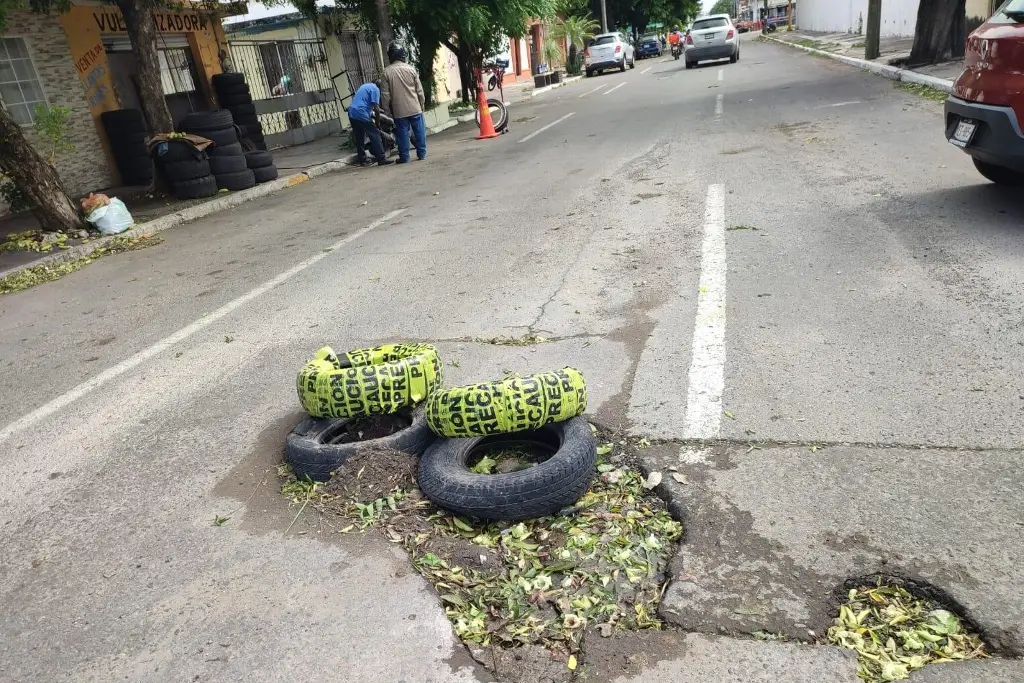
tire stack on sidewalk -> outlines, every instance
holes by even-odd
[[[276,179],[279,175],[278,170],[274,164],[273,156],[270,152],[258,150],[245,153],[246,161],[248,167],[253,173],[257,184],[267,182]]]
[[[553,515],[577,502],[587,491],[596,472],[597,450],[591,427],[582,416],[587,402],[585,378],[573,367],[526,377],[512,376],[499,381],[441,390],[442,366],[434,347],[426,344],[395,344],[336,355],[330,347],[321,348],[297,376],[299,401],[312,418],[299,424],[287,438],[284,457],[298,478],[325,481],[355,455],[389,449],[421,457],[417,475],[420,491],[436,505],[454,513],[484,520],[515,521]],[[470,468],[473,461],[486,457],[487,450],[524,448],[547,459],[526,469],[484,474]],[[406,421],[383,437],[361,440],[363,432],[380,427],[362,420],[376,420],[392,415]],[[414,407],[425,400],[423,408]]]
[[[190,143],[184,140],[169,140],[158,144],[153,148],[153,158],[162,175],[171,186],[173,195],[179,199],[193,199],[211,196],[218,192],[217,182],[211,171],[210,164],[206,153],[197,149]]]
[[[148,133],[146,122],[141,112],[136,110],[116,110],[102,113],[101,120],[107,135],[116,164],[124,185],[135,186],[149,186],[153,180],[153,163],[149,155],[146,140]]]
[[[256,114],[255,107],[248,85],[245,81],[244,74],[235,72],[228,72],[214,75],[211,80],[220,106],[231,112],[234,122],[239,128],[240,137],[251,142],[256,149],[261,150],[267,149],[261,125]]]
[[[178,125],[180,131],[208,139],[214,143],[207,151],[211,171],[216,180],[218,188],[233,191],[248,189],[256,184],[255,176],[248,166],[231,113],[226,110],[192,113],[185,116]]]

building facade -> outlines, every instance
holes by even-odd
[[[801,0],[800,28],[804,30],[863,34],[865,29],[868,0]],[[915,31],[919,0],[885,0],[882,4],[881,33],[882,37],[912,37]],[[989,18],[1001,4],[1003,0],[967,0],[966,11],[968,29],[972,30]]]

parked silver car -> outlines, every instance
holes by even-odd
[[[601,72],[607,69],[617,68],[624,72],[627,67],[635,68],[635,55],[634,48],[630,41],[619,32],[596,35],[586,49],[584,53],[584,60],[586,76],[590,77],[596,72]]]
[[[733,63],[738,62],[740,55],[740,46],[739,33],[728,14],[717,14],[695,20],[686,35],[684,42],[684,56],[687,68],[693,68],[699,61],[726,59]]]

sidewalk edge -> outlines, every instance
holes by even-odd
[[[812,54],[832,59],[893,80],[929,86],[947,93],[952,93],[953,81],[923,74],[907,69],[903,69],[884,64],[821,50],[793,43],[769,36],[762,36],[767,40]]]

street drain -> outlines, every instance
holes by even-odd
[[[833,626],[829,629],[827,637],[830,643],[858,652],[858,677],[870,683],[880,683],[906,679],[911,672],[930,664],[989,657],[984,643],[957,615],[930,598],[912,594],[907,587],[878,578],[873,585],[850,588]]]
[[[636,451],[647,446],[646,440],[623,439],[598,431],[598,473],[588,492],[572,507],[555,516],[517,523],[485,523],[440,511],[417,490],[414,477],[415,457],[382,450],[347,461],[327,484],[298,481],[287,466],[281,466],[282,491],[301,511],[312,508],[321,515],[321,523],[341,534],[373,530],[408,550],[414,568],[434,586],[453,628],[475,659],[504,681],[537,680],[537,666],[555,667],[568,677],[581,660],[585,638],[610,637],[617,632],[662,628],[658,610],[666,579],[665,571],[682,533],[682,525],[671,516],[664,501],[653,493],[662,475],[654,472],[645,477],[636,464]],[[476,464],[480,473],[496,471],[505,459],[496,457]]]

